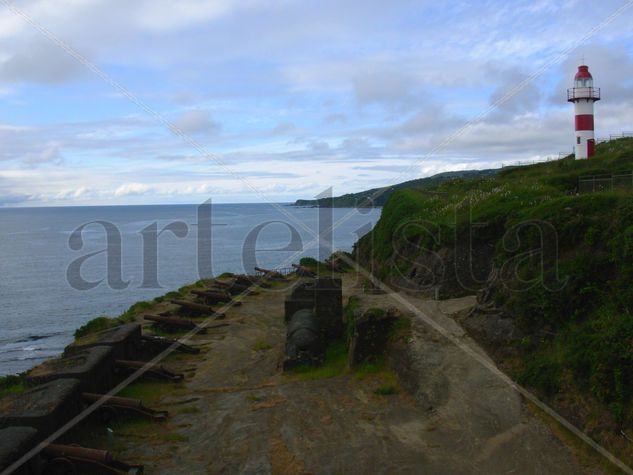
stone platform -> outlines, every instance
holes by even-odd
[[[37,440],[38,432],[35,428],[29,427],[8,427],[10,428],[0,429],[0,471],[4,470],[26,453],[33,447]],[[24,464],[28,466],[23,466],[13,473],[18,475],[32,473],[29,471],[28,464]]]
[[[75,354],[48,360],[29,371],[26,377],[27,384],[33,386],[64,378],[72,378],[80,380],[80,391],[87,392],[104,393],[114,385],[113,347],[108,346],[96,346],[78,350]]]
[[[81,411],[80,394],[80,382],[76,379],[57,379],[28,390],[22,393],[9,395],[0,399],[0,428],[5,429],[12,426],[23,426],[32,427],[38,430],[39,436],[43,439],[58,429],[66,422]]]
[[[141,325],[138,323],[132,323],[119,326],[88,335],[78,339],[65,348],[65,355],[74,355],[83,350],[97,346],[108,346],[112,348],[112,354],[114,359],[135,359],[141,354],[142,346],[142,338]]]

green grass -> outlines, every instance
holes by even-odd
[[[76,330],[74,334],[75,339],[76,339],[127,323],[133,322],[140,314],[145,312],[158,302],[156,300],[152,302],[140,301],[134,304],[126,311],[118,317],[114,318],[103,316],[98,317],[88,322]]]
[[[168,338],[172,339],[176,339],[183,336],[187,335],[190,331],[185,329],[166,329],[157,325],[152,325],[151,331],[154,335]]]
[[[273,348],[271,344],[267,342],[262,340],[258,340],[254,345],[253,349],[256,351],[264,351]]]
[[[374,392],[374,394],[383,396],[392,395],[398,394],[400,391],[398,386],[391,384],[384,384],[377,388]]]
[[[26,390],[26,386],[23,375],[9,375],[0,377],[0,397],[13,394],[18,394]]]
[[[300,259],[299,264],[305,267],[322,276],[331,274],[332,272],[324,263],[317,260],[311,257],[304,257]]]
[[[74,336],[76,339],[101,331],[117,326],[123,323],[117,319],[104,316],[100,316],[90,321],[83,325],[75,331]]]
[[[342,341],[335,341],[329,343],[327,347],[324,362],[321,366],[299,365],[293,368],[290,372],[302,380],[311,380],[331,378],[344,374],[347,369],[347,344]]]
[[[360,380],[363,380],[372,375],[376,375],[382,373],[385,369],[384,358],[379,356],[376,360],[372,361],[366,361],[360,364],[354,371],[354,377]]]
[[[168,382],[146,381],[138,381],[129,385],[119,392],[117,396],[125,397],[142,400],[145,404],[150,405],[168,394],[181,393],[183,390],[182,386],[175,383]]]
[[[127,311],[122,314],[119,318],[120,321],[125,323],[134,321],[137,316],[151,308],[154,304],[153,302],[139,301],[131,306]]]
[[[411,326],[412,322],[410,317],[398,317],[394,323],[393,325],[393,329],[394,333],[396,333],[408,330],[412,327]]]
[[[166,433],[160,436],[161,440],[167,442],[180,443],[184,443],[189,441],[189,437],[176,433]]]

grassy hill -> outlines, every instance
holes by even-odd
[[[471,170],[440,173],[429,177],[412,180],[391,186],[387,187],[370,189],[362,192],[346,194],[332,199],[325,198],[317,200],[310,200],[300,199],[295,202],[294,206],[312,207],[316,206],[325,207],[380,207],[384,205],[393,192],[402,189],[432,190],[443,182],[457,178],[476,178],[494,175],[499,170],[493,169],[486,170]]]
[[[357,243],[354,256],[386,282],[405,290],[438,290],[441,295],[451,296],[478,293],[479,308],[463,320],[465,325],[478,335],[508,372],[595,436],[629,460],[633,459],[632,447],[620,434],[633,429],[633,178],[619,181],[621,188],[589,193],[579,193],[579,177],[630,174],[633,169],[633,138],[599,144],[595,158],[577,162],[571,156],[562,160],[510,169],[483,178],[446,180],[433,189],[446,195],[431,195],[411,189],[396,190],[390,197],[374,230]]]

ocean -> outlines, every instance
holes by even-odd
[[[117,316],[139,300],[148,300],[202,278],[227,272],[252,273],[254,264],[267,268],[290,267],[289,257],[296,263],[301,256],[319,257],[319,246],[309,247],[318,229],[319,213],[331,213],[330,217],[322,216],[321,223],[347,218],[333,232],[333,249],[350,251],[355,241],[376,223],[381,209],[334,209],[298,208],[286,205],[254,204],[215,204],[211,206],[183,205],[39,208],[0,208],[0,376],[25,371],[46,359],[61,353],[79,326],[100,315]]]

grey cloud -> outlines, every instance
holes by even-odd
[[[522,114],[538,110],[541,100],[541,94],[537,87],[537,81],[533,81],[523,86],[521,90],[515,90],[522,82],[529,77],[529,73],[519,68],[514,67],[510,68],[493,65],[489,65],[486,69],[485,75],[491,84],[497,84],[497,88],[490,97],[490,105],[495,104],[499,101],[504,101],[496,105],[495,111],[492,111],[488,120],[497,121],[504,121],[513,116],[518,114]]]
[[[286,135],[296,130],[295,124],[287,122],[283,122],[278,124],[272,129],[271,133],[274,135]]]
[[[27,153],[23,158],[23,162],[29,166],[34,167],[45,164],[61,165],[63,161],[63,157],[61,151],[61,144],[54,142],[46,145],[44,149],[36,152]]]
[[[401,109],[408,109],[415,106],[416,98],[413,92],[414,81],[397,67],[385,67],[381,65],[377,65],[373,67],[369,66],[358,75],[353,78],[353,87],[356,99],[360,105],[380,104]]]
[[[76,77],[84,72],[84,67],[64,51],[42,38],[25,44],[10,54],[9,58],[0,64],[0,81],[7,83],[22,83],[26,82],[39,83],[60,83]]]
[[[208,134],[213,133],[220,129],[220,124],[212,119],[210,113],[206,111],[198,109],[193,109],[183,113],[172,122],[176,127],[185,133],[198,134]]]
[[[341,124],[345,124],[347,121],[347,116],[344,114],[338,113],[334,113],[336,114],[330,114],[324,117],[322,121],[322,123],[328,125]]]

